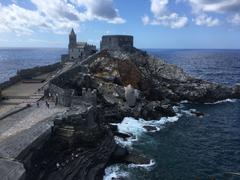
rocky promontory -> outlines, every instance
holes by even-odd
[[[62,73],[51,80],[45,94],[47,96],[51,95],[55,102],[63,106],[69,107],[68,111],[56,117],[54,121],[53,134],[51,138],[35,152],[21,160],[26,163],[27,175],[28,179],[101,179],[103,175],[103,171],[105,167],[113,163],[148,163],[147,158],[140,155],[134,154],[130,151],[116,144],[114,140],[114,136],[118,136],[125,139],[131,136],[118,131],[117,127],[111,124],[120,122],[126,117],[142,118],[146,120],[159,119],[163,117],[175,116],[174,106],[184,100],[191,102],[198,103],[213,102],[230,98],[240,98],[240,86],[229,87],[191,77],[180,68],[149,55],[143,51],[132,47],[115,50],[103,50],[93,55],[81,62],[74,64],[69,70]],[[143,127],[148,131],[156,130],[151,126]],[[29,159],[31,164],[27,166]],[[199,111],[199,116],[202,115]]]

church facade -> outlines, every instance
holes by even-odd
[[[88,44],[87,42],[77,42],[77,36],[73,29],[72,29],[69,35],[68,53],[68,55],[62,55],[62,62],[70,61],[80,61],[97,52],[96,46]]]

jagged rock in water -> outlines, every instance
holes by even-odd
[[[162,102],[156,101],[152,101],[148,103],[142,108],[142,112],[141,116],[145,119],[148,120],[154,119],[156,120],[161,118],[162,117],[170,116],[171,117],[176,115],[176,114],[173,109],[171,105],[165,105],[160,103]]]
[[[149,132],[153,131],[157,131],[157,128],[154,126],[143,126],[143,128],[144,128]]]

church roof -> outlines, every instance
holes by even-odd
[[[70,34],[71,35],[75,35],[74,29],[72,27]]]

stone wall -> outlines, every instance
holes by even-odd
[[[54,64],[43,66],[39,66],[27,69],[24,69],[17,72],[17,75],[14,76],[9,79],[9,80],[4,82],[0,84],[0,90],[6,89],[8,87],[22,80],[27,79],[31,79],[35,76],[37,76],[46,73],[52,72],[63,66],[60,63],[56,63]]]
[[[18,82],[22,80],[22,78],[18,75],[11,77],[9,80],[4,82],[0,84],[0,89],[2,90]]]
[[[116,50],[127,47],[133,47],[133,36],[125,35],[107,35],[102,37],[102,40],[100,44],[100,50],[108,49],[109,50]]]
[[[62,54],[61,57],[61,63],[65,63],[65,62],[69,61],[69,55],[67,54]]]
[[[34,76],[36,76],[47,73],[54,71],[57,69],[62,67],[62,66],[59,62],[54,64],[43,66],[38,66],[28,69],[24,69],[17,72],[17,75],[21,77],[23,79],[30,79]]]
[[[92,45],[86,44],[82,47],[77,46],[69,49],[69,55],[68,60],[71,61],[80,61],[97,52],[96,48],[97,47]]]
[[[73,106],[80,105],[83,103],[87,103],[91,104],[95,106],[97,103],[97,98],[96,91],[83,91],[82,96],[78,96],[74,95],[74,90],[72,89],[65,89],[51,83],[49,85],[49,92],[54,100],[58,99],[58,103],[61,105],[68,107]]]
[[[49,84],[48,93],[50,93],[52,96],[54,100],[58,99],[58,103],[61,105],[65,106],[70,107],[70,106],[79,105],[84,102],[85,103],[89,103],[95,105],[97,104],[96,99],[97,99],[96,95],[96,91],[94,89],[93,91],[89,89],[87,90],[84,88],[80,89],[82,93],[81,95],[76,95],[75,91],[73,87],[71,87],[70,76],[71,78],[77,75],[78,75],[82,77],[88,73],[86,67],[82,66],[76,66],[66,72],[65,72],[51,80]]]
[[[49,93],[51,94],[55,101],[57,97],[58,98],[58,102],[60,105],[67,106],[67,107],[71,106],[71,95],[75,92],[71,89],[64,89],[57,86],[51,83],[49,85]]]

